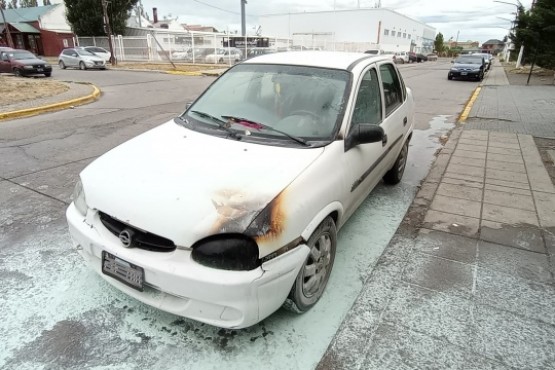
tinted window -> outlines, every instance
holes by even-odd
[[[384,64],[380,66],[380,73],[383,87],[386,110],[386,115],[388,115],[403,103],[403,96],[400,79],[393,65],[389,64]]]
[[[374,68],[365,73],[361,82],[357,97],[352,120],[352,125],[364,123],[375,124],[379,124],[382,119],[382,109],[380,89],[376,71]]]

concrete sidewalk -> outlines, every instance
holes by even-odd
[[[555,188],[543,164],[533,136],[555,137],[554,87],[509,86],[502,66],[496,65],[491,70],[465,124],[454,130],[422,186],[398,231],[378,261],[356,301],[319,364],[319,369],[555,369]]]

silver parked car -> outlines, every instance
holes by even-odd
[[[82,48],[100,57],[105,60],[106,63],[110,62],[111,55],[110,51],[107,50],[101,47],[95,46],[87,46]]]
[[[78,68],[82,70],[91,69],[106,69],[106,63],[104,59],[83,48],[78,47],[72,48],[64,49],[61,53],[58,58],[58,63],[61,69],[66,69],[64,68],[71,67]]]
[[[234,48],[220,48],[215,50],[215,53],[211,53],[205,56],[205,63],[216,63],[220,64],[237,63],[243,59],[243,54],[240,49]]]

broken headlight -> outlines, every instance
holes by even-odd
[[[239,271],[252,270],[260,266],[259,253],[257,244],[253,239],[241,234],[221,234],[204,239],[192,245],[192,259],[205,266],[227,270],[237,270]]]

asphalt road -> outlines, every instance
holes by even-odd
[[[417,126],[409,153],[409,160],[403,183],[394,187],[378,186],[339,234],[339,245],[334,268],[327,290],[319,304],[306,314],[299,316],[281,310],[259,324],[245,330],[222,330],[165,313],[131,299],[114,289],[86,267],[70,244],[64,214],[78,173],[95,158],[122,142],[179,114],[213,79],[142,72],[55,70],[55,79],[93,82],[102,89],[103,95],[100,101],[73,109],[29,118],[0,122],[0,290],[0,309],[3,319],[0,323],[0,368],[13,369],[221,369],[310,369],[316,365],[346,313],[361,289],[364,280],[397,228],[413,198],[419,183],[427,173],[439,144],[438,138],[452,127],[477,83],[447,80],[448,62],[441,61],[399,66],[406,81],[413,90],[417,106]]]

